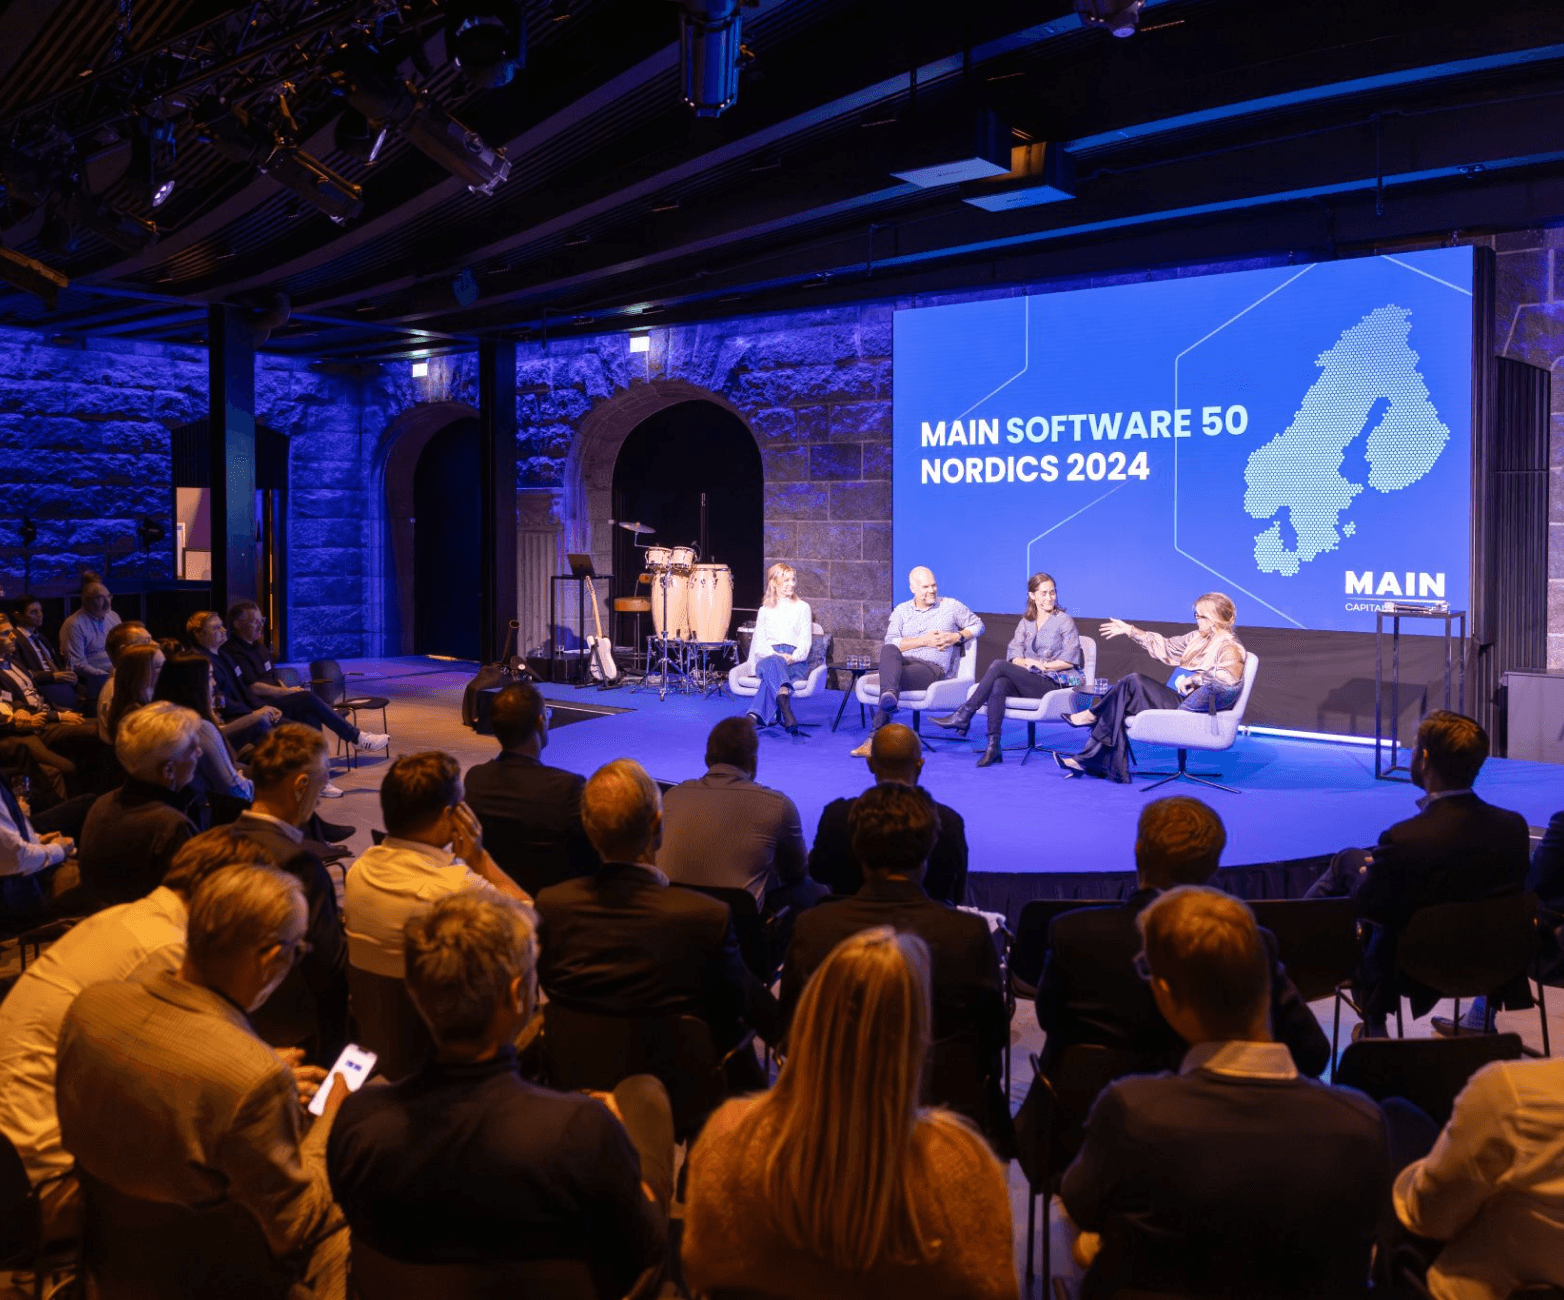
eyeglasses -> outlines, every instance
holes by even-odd
[[[546,722],[551,723],[554,715],[554,709],[550,706],[546,706],[543,712],[543,715]]]
[[[1154,977],[1147,955],[1144,951],[1139,951],[1133,958],[1133,968],[1139,978],[1148,982]]]

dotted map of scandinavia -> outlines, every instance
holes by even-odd
[[[1368,485],[1382,494],[1403,489],[1427,475],[1450,439],[1450,430],[1439,418],[1417,364],[1420,356],[1409,347],[1410,312],[1389,304],[1376,309],[1342,333],[1334,345],[1316,359],[1322,373],[1309,390],[1287,429],[1250,455],[1246,468],[1245,510],[1255,519],[1270,519],[1286,509],[1296,536],[1296,549],[1288,550],[1277,521],[1255,536],[1255,559],[1260,571],[1294,576],[1303,563],[1336,549],[1341,540],[1340,515],[1365,488],[1340,474],[1347,447],[1364,431],[1370,413],[1380,401],[1387,403],[1382,418],[1368,435],[1364,450],[1369,468]],[[1349,522],[1344,529],[1350,537],[1355,527]]]

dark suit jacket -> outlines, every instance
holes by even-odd
[[[223,706],[218,712],[224,722],[233,721],[261,707],[260,703],[252,697],[235,670],[232,660],[220,653],[213,654],[198,646],[196,650],[204,655],[212,667],[214,690],[223,697]]]
[[[720,1048],[732,1047],[750,1026],[768,1043],[776,1042],[781,1021],[775,1000],[743,963],[728,907],[695,891],[669,887],[661,873],[644,866],[609,862],[590,877],[569,880],[542,891],[536,898],[540,938],[539,980],[548,997],[573,1010],[602,1015],[695,1016],[707,1021]]]
[[[1186,1074],[1122,1078],[1097,1098],[1079,1155],[1063,1177],[1062,1200],[1078,1227],[1102,1234],[1102,1248],[1082,1287],[1082,1300],[1111,1296],[1119,1286],[1202,1297],[1305,1297],[1331,1300],[1363,1294],[1371,1244],[1388,1200],[1391,1174],[1384,1122],[1377,1104],[1358,1092],[1306,1080],[1238,1078],[1199,1068]]]
[[[176,792],[129,777],[121,787],[98,797],[87,814],[79,844],[81,885],[95,909],[143,898],[159,885],[177,850],[197,832],[188,812],[195,796],[191,786]]]
[[[1490,805],[1473,793],[1436,799],[1417,815],[1384,831],[1355,895],[1360,916],[1377,923],[1363,954],[1359,976],[1360,992],[1367,996],[1395,977],[1397,934],[1417,910],[1425,907],[1516,892],[1521,889],[1528,873],[1529,829],[1522,815]],[[1424,1015],[1437,1000],[1430,990],[1401,981],[1416,1016]]]
[[[1553,815],[1538,846],[1532,855],[1525,883],[1526,892],[1536,893],[1544,906],[1556,911],[1564,910],[1564,811]]]
[[[27,635],[18,626],[16,661],[24,667],[37,685],[41,693],[57,708],[74,708],[78,706],[77,688],[74,684],[59,681],[60,673],[67,670],[65,662],[56,649],[40,629],[36,634],[43,644],[43,655],[39,652]]]
[[[930,949],[934,1022],[928,1095],[931,1101],[947,1105],[974,1120],[1004,1155],[1014,1148],[1009,1110],[1002,1092],[1001,1056],[1010,1028],[1001,988],[996,950],[984,919],[932,900],[915,881],[870,879],[853,897],[825,902],[798,915],[782,973],[782,1009],[788,1022],[811,975],[840,941],[863,930],[885,925],[920,936]]]
[[[257,1033],[272,1045],[299,1045],[313,1039],[312,1058],[329,1067],[347,1040],[348,989],[346,976],[347,948],[334,885],[316,851],[321,847],[308,840],[296,845],[275,823],[246,811],[233,822],[231,829],[263,846],[283,869],[301,880],[310,912],[306,937],[310,947],[260,1009],[249,1016]]]
[[[581,795],[585,782],[581,775],[544,764],[529,755],[502,752],[492,761],[471,767],[464,780],[466,800],[485,827],[486,845],[499,866],[532,894],[543,888],[570,878],[593,874],[602,862],[585,835],[580,814]]]
[[[851,851],[848,833],[848,820],[855,798],[841,798],[828,803],[822,811],[808,864],[810,876],[839,895],[855,895],[864,883],[863,871]],[[968,849],[961,815],[945,805],[936,802],[940,825],[939,835],[924,874],[923,889],[929,897],[956,906],[965,903],[968,868]]]
[[[1141,888],[1120,905],[1086,908],[1055,917],[1049,930],[1049,952],[1036,997],[1037,1020],[1047,1037],[1041,1059],[1044,1074],[1050,1073],[1067,1047],[1078,1044],[1093,1044],[1141,1054],[1150,1069],[1176,1069],[1187,1048],[1157,1010],[1149,985],[1136,973],[1133,962],[1142,945],[1136,918],[1157,896],[1159,891]],[[1289,1047],[1299,1072],[1316,1078],[1330,1062],[1330,1043],[1278,960],[1275,938],[1262,929],[1272,955],[1272,1035]]]

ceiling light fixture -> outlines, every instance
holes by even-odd
[[[680,17],[681,84],[684,102],[693,109],[697,117],[716,117],[733,105],[739,93],[739,71],[742,48],[739,0],[681,0]]]
[[[527,37],[524,15],[517,0],[456,0],[450,7],[445,26],[446,46],[456,64],[472,84],[485,89],[497,89],[510,83],[519,69],[525,66]]]
[[[232,160],[253,165],[340,226],[361,213],[363,205],[361,187],[334,172],[327,165],[253,119],[244,110],[236,107],[226,114],[220,114],[201,123],[201,139]]]
[[[1111,32],[1115,37],[1126,38],[1136,33],[1144,0],[1074,0],[1077,14],[1084,25],[1103,28]]]
[[[378,159],[388,135],[387,129],[382,126],[372,126],[361,112],[350,107],[343,110],[334,127],[334,143],[338,150],[368,165],[374,164]]]
[[[174,126],[171,122],[154,118],[143,118],[131,137],[131,175],[152,209],[161,207],[173,193],[176,182],[172,174],[177,148]]]

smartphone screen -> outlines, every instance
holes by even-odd
[[[357,1091],[365,1081],[374,1067],[378,1059],[375,1053],[350,1043],[344,1048],[308,1107],[309,1112],[317,1117],[323,1115],[326,1102],[334,1085],[334,1078],[339,1075],[344,1079],[350,1091]]]

